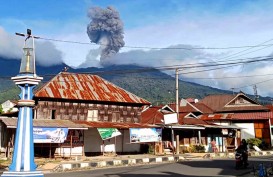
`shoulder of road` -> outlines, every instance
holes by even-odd
[[[81,170],[102,168],[109,167],[124,166],[128,166],[148,164],[162,163],[171,162],[185,161],[190,160],[213,159],[222,158],[234,158],[234,151],[229,153],[194,153],[176,154],[172,155],[172,154],[157,155],[149,154],[127,155],[109,155],[101,156],[87,157],[77,156],[72,158],[66,159],[46,159],[48,160],[41,159],[39,165],[37,169],[39,171],[43,171],[43,173],[59,172],[68,171]],[[253,151],[254,152],[249,152],[249,156],[260,156],[273,155],[273,151],[263,151],[259,152]],[[9,169],[3,169],[1,173]],[[37,158],[36,161],[40,161]]]
[[[43,165],[38,168],[46,173],[47,172],[58,172],[78,170],[91,169],[118,166],[131,166],[136,165],[149,164],[169,162],[174,162],[192,160],[210,159],[225,158],[235,158],[235,153],[234,152],[230,153],[193,153],[177,154],[171,155],[173,154],[159,155],[146,154],[132,155],[119,155],[115,156],[109,155],[109,156],[83,157],[76,157],[72,160],[62,161],[58,163],[50,162]],[[252,151],[254,152],[249,152],[249,156],[260,156],[273,155],[273,151],[264,151],[258,152]]]

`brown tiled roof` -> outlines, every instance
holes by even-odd
[[[86,74],[79,74],[73,73],[61,72],[46,84],[40,88],[35,92],[35,97],[42,98],[51,98],[60,99],[79,100],[98,101],[109,102],[132,103],[142,104],[144,105],[147,104],[151,104],[146,100],[141,98],[111,83],[96,75]]]
[[[76,123],[77,124],[81,124],[89,126],[87,127],[98,128],[119,128],[123,129],[134,128],[142,128],[159,127],[155,125],[154,125],[139,123],[127,123],[111,122],[97,122],[81,121],[72,121]]]
[[[36,127],[64,127],[76,129],[79,128],[79,129],[84,128],[88,128],[88,126],[80,124],[77,124],[69,120],[57,120],[45,119],[47,120],[39,119],[34,119],[33,122],[33,126]],[[3,116],[0,120],[8,127],[12,128],[16,128],[17,126],[17,118],[3,118]]]

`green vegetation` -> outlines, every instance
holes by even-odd
[[[189,152],[194,153],[204,153],[205,151],[205,147],[202,145],[190,145],[189,148]]]
[[[19,96],[18,96],[20,92],[20,90],[15,84],[14,86],[9,88],[10,89],[2,90],[0,92],[0,103],[2,103],[6,101],[7,100],[15,100],[19,99]]]
[[[110,77],[112,78],[103,77],[106,79],[120,87],[132,93],[145,99],[155,105],[162,104],[166,104],[175,102],[175,78],[172,77],[163,73],[160,75],[156,75],[144,73],[136,73],[132,74],[126,74],[126,77],[117,75],[116,77]],[[232,93],[227,91],[216,89],[211,87],[203,86],[198,84],[181,81],[179,81],[179,98],[196,98],[200,99],[210,94],[215,94]]]
[[[262,144],[262,140],[261,140],[257,138],[250,138],[246,140],[250,147],[251,148],[253,148],[254,145],[258,147]]]
[[[3,112],[3,109],[1,104],[0,106],[0,114],[4,113]]]
[[[175,78],[162,72],[158,70],[154,69],[154,71],[145,72],[129,73],[121,73],[101,74],[101,77],[130,92],[136,95],[145,99],[150,102],[154,105],[173,103],[175,102]],[[194,83],[179,80],[179,98],[194,98],[201,99],[208,95],[213,94],[232,94],[231,91],[222,90],[215,88],[201,85]],[[0,103],[1,103],[9,99],[19,99],[18,95],[20,92],[19,88],[9,79],[3,79],[0,87]],[[119,69],[120,71],[133,70],[135,66],[119,66],[112,68],[110,67],[105,69],[110,71]],[[272,98],[264,97],[260,97],[259,102],[263,104],[268,104],[268,100]],[[44,77],[43,83],[47,82],[51,78]],[[76,70],[72,72],[87,72],[87,70]],[[37,88],[42,85],[43,84],[39,84]],[[254,97],[247,95],[251,98]],[[100,72],[104,72],[102,70]]]

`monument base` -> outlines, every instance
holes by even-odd
[[[40,171],[34,171],[24,172],[26,171],[17,172],[5,171],[7,172],[2,172],[4,173],[0,176],[3,177],[44,177],[44,174]]]

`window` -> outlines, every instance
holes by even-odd
[[[87,119],[87,121],[98,121],[98,110],[88,110]]]
[[[55,119],[56,110],[52,110],[51,119]]]
[[[112,122],[118,122],[120,118],[120,113],[118,112],[113,112],[112,117]]]

